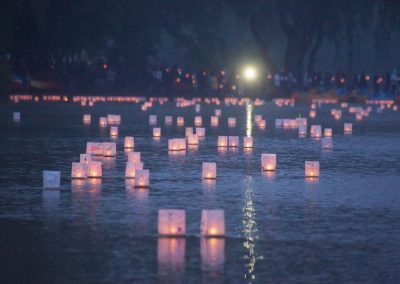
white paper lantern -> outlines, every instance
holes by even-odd
[[[200,235],[204,237],[221,237],[225,236],[225,223],[224,210],[220,210],[216,209],[212,210],[203,209],[202,211],[201,218],[200,231]]]
[[[154,125],[157,124],[157,116],[155,115],[150,115],[149,118],[149,123],[150,125]]]
[[[243,137],[243,147],[246,148],[253,148],[253,137]]]
[[[124,148],[127,149],[127,148],[130,149],[134,148],[134,137],[126,136],[124,140]]]
[[[312,125],[310,129],[310,136],[313,138],[321,138],[322,136],[322,132],[321,125]]]
[[[187,136],[187,141],[188,145],[198,145],[199,143],[199,139],[197,134],[189,134],[191,135]]]
[[[228,136],[218,136],[217,146],[220,147],[228,147]]]
[[[135,173],[135,187],[146,188],[150,187],[149,186],[149,170],[147,169],[137,169]]]
[[[83,117],[83,123],[86,124],[91,124],[91,115],[89,114],[84,114]]]
[[[156,138],[161,137],[161,128],[153,128],[153,137],[158,137]]]
[[[83,179],[87,178],[86,171],[86,164],[82,163],[73,162],[72,164],[71,173],[71,178],[76,179]]]
[[[143,163],[132,162],[128,161],[126,165],[125,176],[127,178],[135,178],[136,172],[136,170],[142,170],[143,168]]]
[[[344,123],[344,133],[352,133],[352,123]]]
[[[239,137],[237,136],[229,136],[228,139],[228,143],[229,147],[238,147],[239,145]]]
[[[307,126],[305,125],[299,125],[298,132],[299,136],[303,137],[307,136]]]
[[[217,173],[216,163],[214,162],[203,162],[202,165],[202,178],[205,179],[216,179]]]
[[[306,161],[305,164],[305,177],[319,177],[320,172],[319,161]]]
[[[184,124],[184,118],[182,117],[177,117],[177,125],[179,126],[183,126]]]
[[[221,113],[221,109],[215,109],[215,115],[219,117],[220,117],[222,112]]]
[[[189,135],[193,134],[193,128],[191,127],[186,127],[185,130],[185,136],[189,136]]]
[[[43,188],[46,189],[55,189],[60,187],[60,183],[61,173],[60,171],[50,171],[47,170],[43,171]]]
[[[20,112],[14,112],[13,115],[13,121],[15,122],[19,122],[21,120],[21,116]]]
[[[116,126],[111,126],[110,131],[110,136],[113,137],[117,137],[118,135],[118,127]]]
[[[100,117],[99,120],[99,126],[102,127],[102,128],[107,126],[107,118],[105,117]]]
[[[261,157],[261,166],[264,172],[265,171],[275,171],[276,169],[276,154],[262,154]]]
[[[186,236],[186,215],[185,210],[171,209],[158,209],[158,234],[161,236]]]
[[[129,152],[128,155],[128,161],[131,162],[137,163],[141,163],[141,153],[139,152]]]
[[[168,150],[171,151],[179,151],[186,150],[186,139],[179,138],[175,138],[173,139],[169,139],[168,142]]]
[[[332,137],[323,137],[321,140],[321,147],[324,149],[332,149],[333,147]]]
[[[232,117],[229,117],[228,120],[228,126],[231,127],[235,127],[236,125],[236,118]]]
[[[102,163],[97,161],[91,161],[88,163],[87,170],[87,176],[90,178],[101,178],[102,176]]]
[[[205,137],[205,128],[201,127],[197,127],[196,130],[196,134],[200,137]]]
[[[165,116],[165,124],[168,125],[172,125],[173,121],[173,120],[172,116]]]
[[[195,116],[194,122],[195,126],[201,126],[202,124],[202,117],[200,116]]]
[[[119,125],[121,122],[121,117],[120,115],[108,114],[107,117],[107,123],[110,125]]]
[[[106,157],[115,157],[116,155],[116,143],[112,142],[103,142],[103,156]]]
[[[103,144],[98,142],[87,142],[86,153],[95,156],[102,156],[103,154]]]
[[[309,115],[310,118],[315,118],[316,116],[316,111],[314,110],[310,110]]]
[[[332,128],[325,128],[324,131],[324,136],[327,137],[332,137]]]

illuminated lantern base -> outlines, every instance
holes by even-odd
[[[86,164],[74,162],[72,164],[71,174],[71,178],[74,179],[85,179],[87,178],[86,171]]]
[[[324,136],[327,137],[332,137],[332,128],[325,128],[324,131]]]
[[[217,173],[216,163],[214,162],[203,162],[202,165],[202,178],[205,179],[216,179]]]
[[[225,225],[224,210],[209,210],[203,209],[202,212],[201,217],[200,232],[201,236],[208,237],[221,237],[225,236]]]
[[[99,123],[100,127],[106,127],[107,125],[107,118],[105,117],[100,117],[99,119]]]
[[[153,137],[161,137],[161,128],[153,128]]]
[[[124,148],[134,148],[134,138],[132,137],[127,136],[126,138],[125,136],[124,143]]]
[[[56,189],[60,188],[60,184],[61,172],[59,171],[49,171],[45,170],[47,171],[43,171],[43,188],[46,189]]]
[[[348,133],[346,134],[352,133],[352,123],[344,123],[344,133]]]
[[[305,177],[319,177],[320,171],[319,161],[306,161],[305,164]]]
[[[118,135],[118,127],[116,126],[112,126],[110,129],[110,136],[113,137],[117,137]]]
[[[177,117],[177,125],[179,126],[183,126],[184,124],[184,118],[182,117]]]
[[[87,114],[86,113],[83,117],[83,123],[86,124],[90,124],[91,122],[91,115]]]
[[[200,116],[196,116],[194,122],[195,126],[201,126],[202,124],[202,117]]]
[[[186,235],[186,215],[185,210],[169,209],[158,209],[158,234],[161,236],[171,236],[178,237]]]
[[[238,147],[239,145],[239,137],[237,136],[230,136],[229,135],[228,140],[229,147]]]
[[[218,136],[218,140],[217,143],[218,147],[228,147],[228,136]]]

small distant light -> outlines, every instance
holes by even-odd
[[[188,73],[186,73],[185,77],[188,78],[190,77],[190,74]]]
[[[221,75],[224,76],[225,75],[225,71],[223,70],[221,70]]]
[[[272,75],[270,74],[268,74],[267,79],[270,80],[272,79]]]
[[[232,85],[232,89],[234,92],[237,88],[236,85]]]
[[[342,77],[340,80],[341,83],[344,83],[345,81],[344,77],[343,79]]]
[[[219,86],[219,89],[223,89],[224,87],[223,83],[222,85],[221,83]]]
[[[107,69],[108,67],[108,65],[107,64],[103,64],[103,69]]]
[[[370,76],[368,75],[367,74],[365,78],[368,82],[370,80]]]
[[[180,83],[181,81],[182,80],[178,77],[177,79],[176,77],[176,83]]]

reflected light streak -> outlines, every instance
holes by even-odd
[[[252,119],[253,107],[251,103],[247,103],[246,108],[246,136],[251,137],[252,135]]]

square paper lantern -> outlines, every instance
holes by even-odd
[[[162,236],[175,236],[177,237],[186,235],[186,217],[185,210],[171,209],[158,209],[158,234]]]
[[[184,124],[184,118],[182,117],[177,117],[177,125],[179,126],[183,126]]]
[[[135,187],[148,188],[149,186],[149,170],[147,169],[137,169],[135,173]]]
[[[321,141],[321,147],[324,149],[332,149],[333,147],[332,137],[323,137]]]
[[[103,144],[98,142],[87,142],[86,153],[91,155],[98,156],[102,156],[103,154]]]
[[[107,118],[105,117],[100,117],[99,120],[99,126],[102,127],[106,127],[107,125]]]
[[[141,161],[141,153],[139,152],[129,152],[128,155],[128,161],[131,162],[140,163]]]
[[[197,134],[191,134],[187,137],[187,141],[188,145],[198,145],[199,143],[199,139]]]
[[[321,138],[322,136],[322,132],[321,125],[312,125],[310,129],[310,136],[314,138]]]
[[[246,148],[253,148],[253,137],[243,137],[243,147]]]
[[[257,123],[262,120],[262,115],[255,115],[254,118],[255,123]]]
[[[290,126],[290,119],[283,119],[282,126],[284,128],[289,128]]]
[[[136,170],[142,170],[143,168],[143,163],[132,162],[128,161],[126,165],[125,176],[127,178],[135,178]]]
[[[228,136],[218,136],[217,146],[220,147],[228,147]]]
[[[352,133],[352,123],[344,123],[344,132],[347,133]]]
[[[219,122],[219,120],[218,116],[211,116],[211,122],[210,120],[211,126],[218,126]]]
[[[205,128],[201,127],[197,127],[199,128],[196,128],[196,134],[200,137],[205,137]]]
[[[205,179],[216,179],[217,172],[216,163],[214,162],[203,162],[202,165],[202,178]]]
[[[193,134],[193,128],[191,127],[186,127],[185,130],[185,136],[190,136],[188,135]]]
[[[86,173],[86,164],[82,163],[73,162],[72,165],[71,174],[71,178],[76,179],[83,179],[87,178]]]
[[[149,118],[149,123],[150,125],[154,125],[157,124],[157,116],[155,115],[150,115]]]
[[[261,157],[261,166],[264,172],[265,171],[275,171],[276,169],[276,154],[262,154]]]
[[[104,142],[103,145],[103,156],[106,157],[115,157],[116,155],[116,143],[110,142]]]
[[[281,128],[283,123],[283,120],[281,119],[275,119],[275,127],[277,128]]]
[[[363,116],[362,113],[356,113],[356,120],[358,121],[362,120]]]
[[[201,107],[200,104],[196,104],[195,106],[195,110],[196,112],[200,112]]]
[[[306,161],[305,164],[305,177],[319,177],[320,168],[319,165],[319,161]]]
[[[327,137],[332,137],[332,128],[325,128],[324,131],[324,136]]]
[[[173,121],[173,120],[172,116],[165,116],[165,120],[164,118],[165,122],[165,124],[168,125],[172,125]]]
[[[219,210],[217,209],[213,210],[209,210],[203,209],[202,212],[201,217],[200,232],[201,236],[206,237],[223,237],[225,234],[225,225],[224,210]]]
[[[101,178],[102,176],[102,163],[97,161],[91,161],[88,163],[87,172],[87,176],[90,178]]]
[[[219,117],[220,117],[222,112],[221,113],[221,109],[215,109],[215,115]]]
[[[314,110],[310,110],[309,115],[310,118],[315,118],[316,116],[316,111]]]
[[[118,127],[116,126],[111,126],[110,131],[110,136],[113,137],[117,137],[118,135]]]
[[[130,148],[130,149],[134,148],[134,137],[127,136],[126,138],[125,136],[124,143],[124,148]]]
[[[266,121],[263,119],[261,119],[258,123],[258,127],[261,129],[265,129],[266,125]]]
[[[89,154],[80,154],[80,163],[85,164],[83,165],[88,165],[88,164],[91,160],[91,155]]]
[[[237,136],[229,136],[228,139],[228,143],[229,147],[238,147],[239,145],[239,137]]]
[[[153,128],[153,137],[161,137],[161,128]]]
[[[43,170],[43,188],[46,189],[55,189],[60,187],[60,182],[61,172],[59,171],[49,171],[45,170],[44,172]]]
[[[297,127],[298,126],[302,125],[307,126],[307,118],[296,118],[297,123]]]
[[[20,112],[14,112],[13,115],[13,121],[15,122],[19,122],[21,120],[21,116]]]
[[[91,122],[91,115],[89,114],[84,114],[83,117],[83,123],[86,124],[90,124]]]
[[[195,126],[201,126],[202,124],[202,117],[200,116],[195,116],[194,122]]]
[[[307,136],[307,126],[305,125],[299,125],[298,130],[298,132],[299,136],[303,137]]]
[[[232,127],[236,126],[236,118],[233,117],[229,117],[228,120],[228,126]]]

